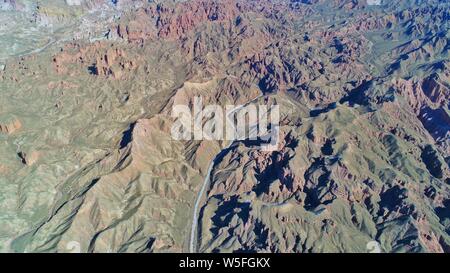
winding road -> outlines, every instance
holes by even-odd
[[[235,141],[230,141],[227,146],[220,151],[213,159],[208,168],[207,173],[204,180],[201,188],[197,195],[195,204],[194,206],[193,215],[189,245],[189,249],[190,253],[197,253],[196,240],[196,236],[199,217],[199,208],[201,201],[206,189],[210,182],[211,178],[211,173],[215,164],[218,159],[223,156],[223,153],[227,151],[232,145]],[[234,121],[233,117],[235,113],[250,104],[264,96],[260,95],[243,105],[238,106],[228,113],[227,118],[234,127]],[[239,139],[239,137],[235,137],[234,139]],[[238,131],[234,128],[235,132]]]

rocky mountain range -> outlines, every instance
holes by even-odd
[[[450,3],[445,0],[214,0],[172,1],[122,0],[0,0],[0,252],[71,252],[74,241],[82,252],[367,252],[367,244],[376,240],[383,252],[450,252]],[[196,96],[202,96],[204,104],[241,105],[248,103],[280,106],[280,142],[276,151],[260,150],[260,140],[175,140],[171,135],[173,105],[192,105]]]

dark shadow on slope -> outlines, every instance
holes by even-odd
[[[132,140],[132,133],[134,128],[136,124],[137,123],[132,123],[129,127],[123,134],[120,144],[120,149],[122,149],[126,147]]]
[[[321,109],[314,109],[310,111],[310,116],[312,117],[316,117],[323,113],[326,113],[330,111],[331,110],[335,109],[337,106],[338,105],[334,102],[327,105],[327,106]]]
[[[368,101],[367,100],[366,91],[370,89],[374,84],[375,83],[371,80],[372,81],[364,81],[357,87],[352,90],[343,98],[339,101],[342,104],[346,102],[348,102],[350,106],[354,106],[355,104],[362,105],[366,105]]]
[[[244,246],[237,250],[233,252],[235,253],[257,253],[259,249],[266,250],[268,247],[269,229],[258,219],[256,219],[255,222],[253,231],[255,235],[255,237],[254,241],[250,242],[244,242]]]
[[[444,206],[443,207],[439,207],[435,209],[436,213],[440,220],[441,221],[445,221],[443,220],[449,219],[450,221],[450,198],[449,200],[445,200],[443,203]]]
[[[328,200],[322,203],[320,199],[320,194],[324,188],[329,188],[329,183],[333,183],[330,179],[330,172],[325,169],[326,162],[324,158],[314,158],[314,161],[305,173],[304,176],[305,181],[312,181],[312,177],[314,173],[319,171],[323,173],[317,178],[317,184],[312,187],[305,187],[303,191],[306,193],[304,204],[304,208],[309,211],[314,211],[320,204],[326,205],[332,202],[334,200]]]
[[[380,207],[379,216],[384,216],[383,214],[385,210],[381,209],[383,208],[390,212],[394,212],[395,211],[401,213],[408,214],[410,208],[415,205],[408,206],[404,201],[407,197],[408,191],[404,188],[400,188],[397,184],[391,188],[380,194],[380,199],[379,205]]]
[[[322,147],[321,150],[322,154],[323,154],[328,156],[333,154],[333,147],[332,147],[335,142],[334,140],[328,139],[327,139],[325,143]]]
[[[231,219],[232,221],[233,216],[237,214],[240,219],[241,219],[243,223],[247,222],[249,218],[250,208],[250,203],[238,203],[238,196],[233,196],[228,200],[219,205],[214,215],[211,219],[213,226],[210,230],[212,234],[217,235],[219,231],[222,227],[226,227],[229,226]],[[217,197],[221,200],[223,200],[223,197]]]
[[[89,66],[88,69],[88,73],[91,75],[99,75],[98,69],[94,63],[93,65]]]
[[[435,140],[444,139],[450,134],[450,117],[444,109],[442,108],[433,109],[429,107],[423,107],[420,112],[419,118],[421,122],[430,134]]]
[[[422,149],[421,158],[426,167],[430,173],[430,174],[439,179],[443,177],[442,163],[439,158],[437,151],[435,151],[431,145],[426,145],[424,149]]]

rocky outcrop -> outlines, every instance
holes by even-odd
[[[7,134],[12,134],[21,129],[22,125],[22,124],[18,118],[13,117],[2,120],[0,120],[0,133]]]
[[[105,77],[110,76],[114,79],[120,79],[124,73],[128,72],[135,69],[140,60],[133,60],[133,56],[128,56],[124,50],[114,47],[109,46],[108,43],[98,42],[87,46],[75,43],[68,46],[53,58],[53,67],[58,74],[62,74],[73,73],[67,67],[72,65],[76,65],[86,70],[86,72],[92,75]]]
[[[29,153],[21,152],[18,153],[18,156],[23,164],[30,166],[34,165],[39,159],[40,155],[41,154],[37,151],[33,151]]]

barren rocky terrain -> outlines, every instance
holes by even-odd
[[[0,0],[0,252],[69,252],[76,241],[84,252],[367,252],[367,242],[378,241],[383,252],[450,252],[450,3],[445,0],[194,0],[190,1],[104,0]],[[202,96],[204,104],[235,105],[248,103],[280,105],[280,148],[275,151],[261,151],[258,141],[175,140],[171,135],[172,107],[179,104],[192,105],[195,96]]]

